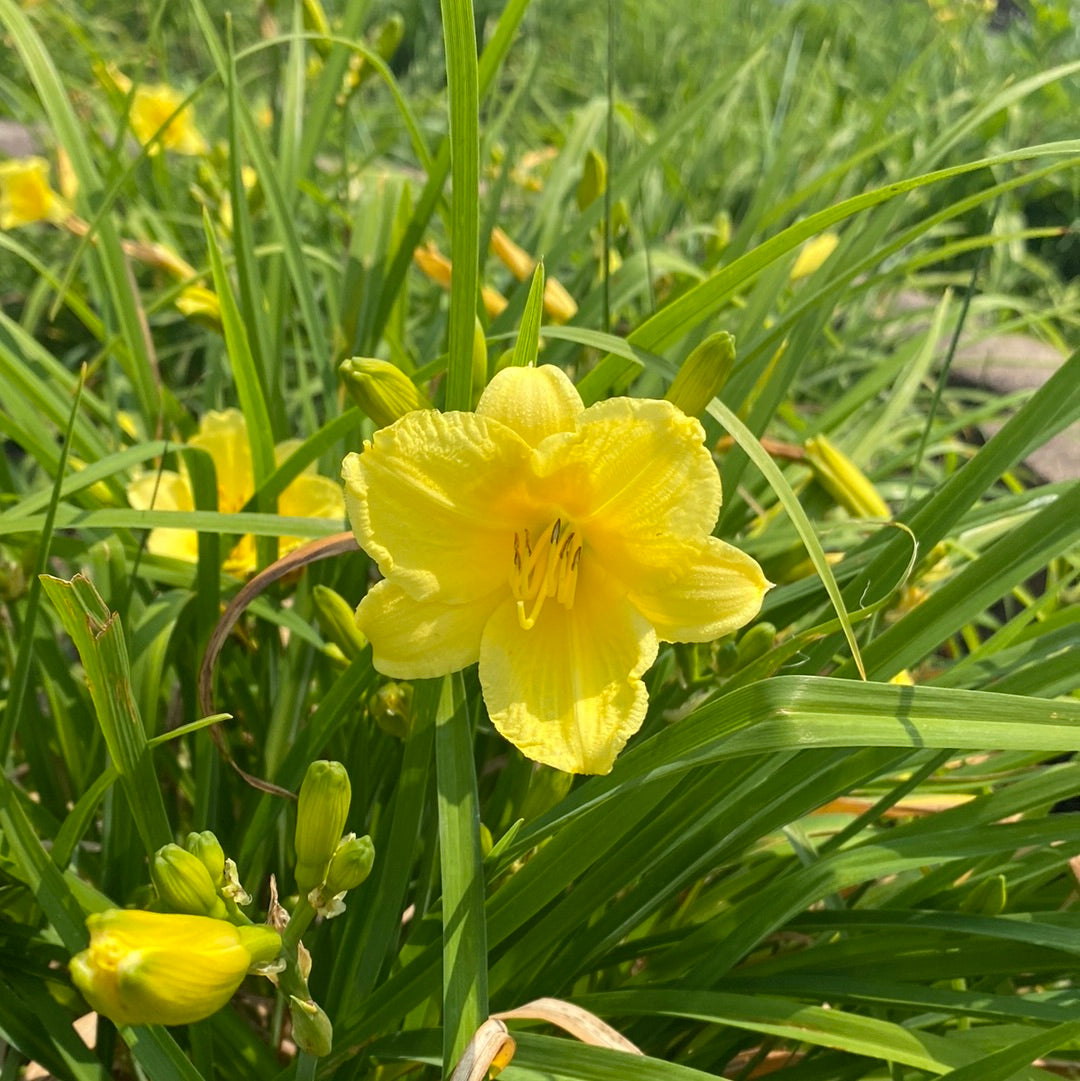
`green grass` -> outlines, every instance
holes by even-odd
[[[669,4],[424,4],[342,3],[270,5],[264,17],[204,0],[139,7],[1,2],[0,116],[32,124],[57,183],[61,147],[77,180],[72,209],[90,230],[35,223],[0,234],[0,1078],[15,1078],[33,1060],[61,1078],[446,1077],[484,1019],[543,997],[569,1001],[600,1016],[644,1052],[635,1059],[535,1020],[507,1022],[518,1044],[506,1080],[749,1077],[782,1059],[784,1081],[1049,1079],[1079,1069],[1076,879],[1080,729],[1080,482],[1045,482],[1026,463],[1031,452],[1080,418],[1078,220],[1080,15],[1063,0],[1029,3],[1027,16],[996,26],[974,10],[940,23],[922,1]],[[650,714],[609,776],[573,779],[529,762],[491,729],[475,670],[406,688],[388,685],[342,620],[373,580],[368,556],[351,550],[253,588],[199,698],[199,669],[222,613],[244,584],[223,567],[239,535],[253,534],[257,569],[274,563],[282,536],[318,541],[342,531],[343,521],[288,514],[283,493],[308,466],[333,479],[375,427],[338,384],[337,363],[353,354],[388,358],[443,408],[470,408],[497,366],[538,361],[563,366],[589,402],[624,393],[660,399],[695,346],[722,329],[737,340],[735,366],[701,417],[725,484],[719,534],[753,554],[776,583],[755,625],[717,644],[664,646],[648,677]],[[310,991],[335,1026],[329,1056],[294,1055],[285,1003],[260,976],[210,1019],[183,1028],[98,1026],[92,1051],[71,1026],[88,1009],[66,975],[91,911],[153,903],[146,857],[192,830],[214,830],[265,919],[271,874],[288,909],[295,907],[292,801],[310,761],[338,759],[353,780],[348,829],[374,838],[376,867],[339,916],[309,929]],[[1068,357],[1042,389],[1007,398],[947,380],[949,341],[1024,333]],[[101,64],[186,94],[210,152],[198,158],[141,148],[131,134],[132,97],[105,92]],[[244,412],[256,491],[233,507],[207,453],[184,445],[212,409]],[[862,518],[817,482],[800,448],[824,435],[876,486],[893,519]],[[184,468],[191,480],[191,509],[140,511],[126,495],[136,476]],[[519,282],[487,249],[495,225],[544,262],[542,275]],[[199,531],[198,563],[169,557],[148,538],[166,524]],[[411,255],[430,240],[455,262],[449,292],[422,276]],[[542,282],[556,278],[579,305],[567,326],[541,320]],[[801,245],[828,230],[840,244],[813,275],[790,279]],[[220,320],[185,318],[176,301],[194,283],[217,293]],[[604,197],[577,197],[590,151],[607,163]],[[506,311],[489,316],[479,298],[485,284],[505,294]],[[192,270],[170,272],[147,245],[174,251]]]

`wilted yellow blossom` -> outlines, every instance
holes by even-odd
[[[757,614],[768,585],[757,562],[711,534],[720,508],[720,479],[699,423],[668,402],[618,397],[585,408],[576,389],[560,368],[506,367],[491,380],[474,412],[416,411],[377,433],[361,454],[350,454],[343,463],[349,516],[359,544],[374,558],[385,578],[370,589],[356,612],[360,629],[372,643],[374,667],[395,679],[440,677],[478,661],[483,697],[494,726],[527,756],[569,772],[604,774],[645,717],[648,696],[641,678],[656,657],[659,641],[709,641],[746,624]]]
[[[491,250],[518,280],[522,281],[532,276],[536,263],[532,256],[518,245],[500,228],[495,226],[491,234]],[[545,313],[555,322],[561,324],[570,320],[577,312],[578,306],[565,288],[556,278],[548,276],[545,280],[543,305]]]
[[[255,493],[254,474],[245,418],[239,410],[229,409],[221,412],[212,411],[204,416],[197,434],[186,445],[204,449],[214,461],[218,490],[218,510],[223,513],[237,513]],[[332,481],[317,474],[313,463],[278,496],[278,513],[287,517],[343,518],[344,509],[340,487]],[[128,500],[135,509],[189,511],[194,509],[194,497],[187,472],[164,471],[144,473],[128,486]],[[153,554],[194,562],[198,560],[198,533],[188,529],[154,528],[150,534],[146,548]],[[245,534],[234,547],[224,565],[228,573],[243,575],[256,569],[256,550],[253,536]],[[303,538],[282,536],[278,550],[283,554],[303,543]],[[295,444],[278,445],[276,454],[279,464],[295,449]]]
[[[0,162],[0,229],[6,230],[33,223],[45,221],[55,223],[62,221],[68,216],[69,210],[65,201],[49,184],[49,164],[39,156]]]
[[[449,291],[452,279],[452,263],[430,242],[426,247],[418,248],[414,250],[414,261],[426,276],[444,289]],[[481,295],[488,318],[494,320],[508,305],[506,298],[491,286],[482,286]]]
[[[208,1017],[227,1003],[251,968],[272,961],[280,951],[280,937],[267,926],[240,927],[209,917],[114,909],[89,916],[86,922],[90,933],[90,947],[74,956],[68,965],[74,982],[92,1007],[117,1024],[188,1024]]]

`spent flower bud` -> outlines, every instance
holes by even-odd
[[[317,1057],[328,1055],[332,1047],[333,1033],[332,1025],[327,1015],[314,1001],[290,995],[290,1013],[293,1039],[297,1047],[308,1054]]]
[[[872,483],[852,460],[824,436],[821,435],[807,440],[804,445],[806,460],[814,472],[814,477],[839,504],[855,517],[887,519],[891,517],[889,508]]]

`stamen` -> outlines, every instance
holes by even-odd
[[[511,592],[516,603],[519,625],[527,631],[535,625],[547,598],[552,596],[567,609],[572,606],[576,590],[576,581],[582,550],[582,543],[568,523],[557,517],[547,531],[550,543],[539,545],[534,551],[528,529],[514,534],[513,566],[510,575]]]

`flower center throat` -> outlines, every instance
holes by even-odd
[[[582,540],[580,534],[567,521],[557,518],[534,539],[527,529],[514,532],[513,565],[510,575],[511,590],[516,602],[519,623],[523,630],[532,630],[548,596],[553,597],[568,610],[573,605],[579,568],[582,555]]]

